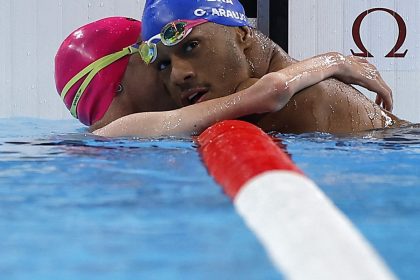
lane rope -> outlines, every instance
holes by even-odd
[[[288,279],[367,279],[396,279],[376,252],[349,220],[312,181],[305,176],[273,139],[256,126],[246,122],[235,120],[230,120],[217,123],[202,133],[197,139],[201,156],[209,172],[222,187],[226,194],[232,198],[236,210],[263,245],[274,265]]]

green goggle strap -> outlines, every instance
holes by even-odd
[[[71,106],[70,111],[73,116],[77,119],[77,107],[80,99],[86,88],[98,72],[108,66],[114,62],[127,55],[132,54],[139,51],[137,46],[133,45],[125,48],[120,51],[103,57],[90,64],[82,70],[69,81],[62,90],[61,97],[63,100],[70,89],[77,82],[86,75],[88,75],[79,88],[76,93]]]

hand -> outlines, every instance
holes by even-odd
[[[391,112],[393,108],[393,102],[392,91],[382,78],[375,66],[369,63],[365,58],[354,56],[345,56],[345,57],[340,54],[337,54],[343,57],[343,62],[340,67],[338,73],[334,74],[334,77],[345,83],[350,84],[354,84],[359,85],[369,90],[377,93],[375,103],[382,106],[385,109]]]

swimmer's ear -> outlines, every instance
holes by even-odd
[[[116,94],[121,94],[124,90],[124,88],[122,84],[120,83],[119,83],[116,88],[115,91]]]
[[[252,34],[252,30],[247,26],[243,26],[236,28],[237,32],[237,37],[239,44],[243,46],[243,49],[246,49],[251,46]]]

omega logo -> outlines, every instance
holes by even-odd
[[[358,16],[354,22],[352,29],[353,40],[361,52],[359,53],[354,52],[353,49],[350,50],[352,54],[356,56],[367,57],[374,57],[365,47],[361,39],[360,32],[361,23],[367,15],[371,13],[376,11],[380,11],[388,13],[394,17],[398,25],[399,33],[397,40],[394,46],[391,50],[385,57],[389,57],[402,58],[406,56],[408,50],[406,50],[402,53],[398,52],[401,47],[405,41],[407,33],[406,25],[402,17],[396,12],[389,9],[383,8],[373,8],[367,10],[363,12]]]

